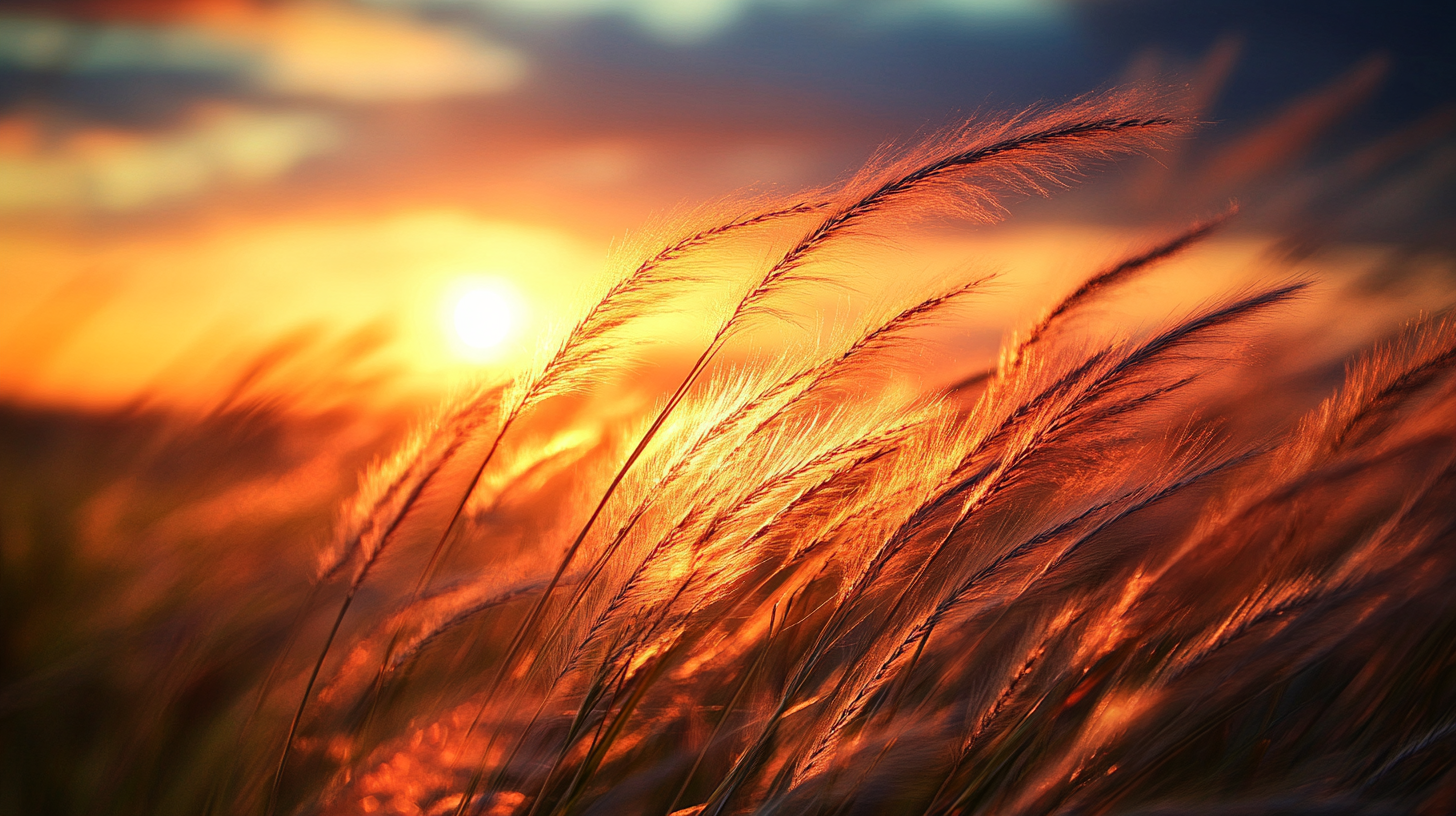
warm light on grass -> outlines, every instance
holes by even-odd
[[[141,409],[86,415],[0,404],[0,437],[42,442],[0,447],[6,614],[0,676],[0,720],[25,750],[0,739],[0,812],[252,816],[306,813],[738,816],[769,814],[1451,812],[1451,634],[1456,631],[1456,316],[1421,318],[1340,368],[1326,332],[1293,329],[1286,319],[1317,281],[1264,279],[1149,323],[1093,318],[1130,300],[1154,309],[1140,285],[1164,263],[1185,298],[1192,254],[1235,213],[1214,213],[1047,285],[1043,307],[993,332],[1006,339],[994,353],[956,353],[994,293],[985,258],[911,287],[900,265],[874,262],[884,242],[918,237],[904,225],[956,213],[981,222],[1000,216],[999,197],[1058,187],[1082,164],[1156,146],[1185,127],[1156,90],[1128,89],[955,129],[823,190],[712,209],[613,260],[584,309],[560,303],[561,269],[578,269],[546,231],[436,213],[412,217],[378,249],[343,257],[411,273],[381,312],[398,318],[402,356],[439,369],[452,395],[405,433],[397,418],[304,413],[256,383],[340,368],[384,343],[383,328],[328,348],[300,330],[267,347],[206,415]],[[67,314],[89,303],[72,292],[35,312],[32,349],[59,348]],[[827,303],[861,283],[885,304],[835,326]],[[293,236],[273,250],[286,271],[325,257]],[[789,330],[801,315],[824,327],[811,349]],[[1010,257],[1045,251],[1034,234],[1008,243]]]

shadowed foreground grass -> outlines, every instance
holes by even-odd
[[[1456,805],[1451,753],[1456,732],[1456,512],[1456,323],[1420,316],[1349,364],[1343,383],[1313,409],[1292,398],[1291,366],[1246,362],[1310,284],[1288,279],[1229,293],[1148,329],[1116,333],[1083,319],[1102,298],[1218,229],[1229,216],[1199,222],[1089,276],[1008,341],[996,366],[909,379],[935,326],[954,325],[992,284],[984,273],[946,279],[813,347],[765,351],[750,338],[801,311],[806,298],[847,283],[841,260],[920,219],[998,219],[1004,196],[1061,185],[1090,163],[1151,148],[1184,128],[1155,98],[1131,91],[969,126],[878,161],[839,187],[756,206],[689,230],[621,272],[532,371],[458,395],[366,469],[352,498],[339,499],[362,454],[380,443],[322,420],[295,426],[266,411],[220,415],[193,424],[131,417],[122,436],[95,423],[6,457],[1,805],[7,812],[540,814],[567,813],[1442,813]],[[645,324],[726,282],[734,292],[688,358],[644,372],[631,350]],[[60,421],[11,412],[6,437],[39,439]],[[1319,350],[1294,349],[1280,359],[1321,361]]]

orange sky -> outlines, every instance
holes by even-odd
[[[701,204],[760,189],[796,190],[849,172],[884,138],[907,138],[954,111],[909,120],[886,103],[856,104],[854,94],[818,93],[744,72],[708,78],[632,67],[633,56],[599,67],[586,55],[567,70],[547,28],[506,15],[492,26],[328,0],[257,5],[239,0],[113,2],[22,6],[0,15],[0,64],[19,85],[0,117],[0,344],[0,398],[64,405],[118,406],[139,398],[203,404],[225,391],[260,349],[287,337],[300,352],[277,374],[337,395],[387,372],[398,392],[437,393],[471,372],[522,365],[552,328],[571,317],[614,261]],[[967,332],[969,353],[986,353],[1005,328],[1117,253],[1219,208],[1241,187],[1290,173],[1278,203],[1290,212],[1331,193],[1324,176],[1297,176],[1310,146],[1377,90],[1390,65],[1377,59],[1350,68],[1206,149],[1182,144],[1155,160],[1129,159],[1064,206],[1023,206],[1010,230],[965,232],[889,262],[917,272],[968,264],[1006,272],[995,317]],[[462,351],[450,310],[472,281],[502,281],[519,293],[524,312],[502,352],[471,360]],[[1258,221],[1258,206],[1242,232],[1189,259],[1204,284],[1288,269],[1267,260],[1280,226]],[[1205,106],[1215,101],[1238,52],[1224,39],[1201,53],[1157,63],[1193,83]],[[1450,114],[1432,116],[1380,155],[1375,174],[1450,138]],[[1343,280],[1388,258],[1391,248],[1367,241],[1316,258],[1317,268]],[[727,24],[699,18],[672,34],[667,18],[640,17],[670,55]],[[1185,282],[1128,307],[1140,315],[1165,314],[1194,291]],[[1419,297],[1440,301],[1447,291],[1434,284]]]

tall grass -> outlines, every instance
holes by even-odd
[[[688,231],[614,280],[534,372],[462,397],[365,473],[310,581],[295,581],[288,638],[276,637],[224,712],[205,800],[211,812],[477,814],[1442,812],[1456,799],[1451,761],[1456,709],[1456,514],[1456,322],[1424,316],[1350,365],[1344,384],[1309,414],[1267,418],[1280,371],[1241,359],[1310,285],[1288,279],[1230,293],[1145,331],[1110,334],[1076,318],[1113,288],[1209,235],[1234,214],[1219,215],[1098,271],[1008,342],[998,365],[916,387],[887,372],[912,368],[932,326],[954,326],[988,289],[985,273],[943,282],[803,353],[738,355],[756,330],[774,326],[820,290],[850,285],[840,261],[926,217],[999,218],[1006,196],[1063,185],[1092,161],[1152,148],[1186,126],[1149,95],[1123,92],[968,126],[876,162],[841,186]],[[654,317],[715,284],[737,242],[757,262],[681,368],[665,363],[655,404],[604,407],[637,363],[623,350]]]

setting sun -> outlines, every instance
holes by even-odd
[[[525,307],[522,299],[515,289],[502,279],[472,281],[462,286],[453,300],[451,327],[465,357],[478,359],[485,356],[493,356],[510,338],[518,333],[523,322]]]
[[[1456,229],[1455,3],[1243,0],[10,0],[0,13],[0,814],[191,816],[928,816],[1456,814]]]

